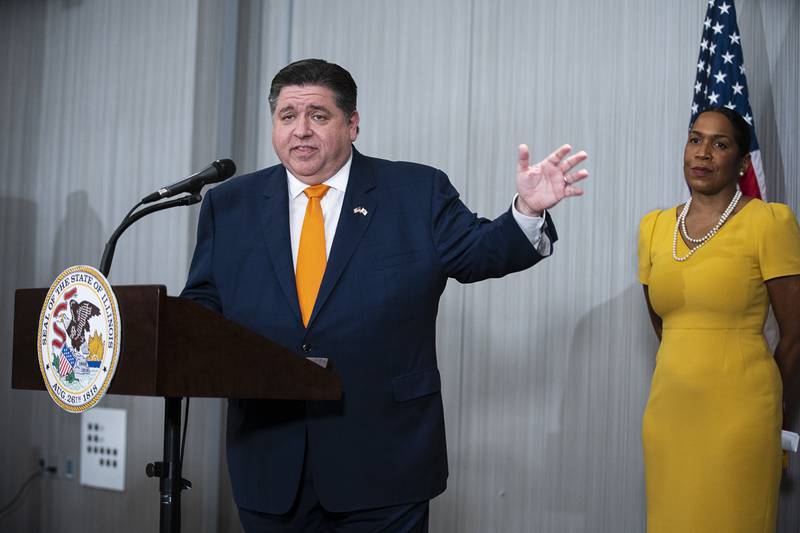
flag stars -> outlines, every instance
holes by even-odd
[[[735,56],[729,52],[726,52],[722,57],[724,61],[724,64],[729,64],[727,63],[733,64],[733,60]]]
[[[725,26],[720,24],[718,21],[717,24],[713,26],[713,30],[715,35],[717,34],[721,34]]]
[[[745,69],[744,65],[741,65],[739,66],[740,74],[745,74]]]
[[[692,113],[692,115],[696,115],[698,113],[699,107],[697,103],[693,103],[691,107]]]
[[[735,94],[743,95],[742,89],[743,91],[744,86],[740,85],[737,80],[734,85],[731,86],[731,87]]]
[[[729,34],[729,38],[732,46],[734,44],[739,44],[740,46],[740,34],[739,36],[736,32]]]
[[[702,50],[707,50],[708,48],[708,44],[709,44],[708,40],[704,39],[702,39],[700,46]]]
[[[715,79],[717,83],[724,83],[727,75],[720,70],[714,76]]]
[[[711,27],[711,20],[707,16],[703,23],[705,28],[708,29]]]
[[[715,2],[715,0],[708,0],[708,3],[709,7],[713,7]]]
[[[703,88],[701,82],[699,81],[698,80],[695,84],[694,88],[695,90],[695,94],[696,94],[702,91]]]
[[[736,107],[732,102],[733,101],[729,101],[724,107],[725,107],[731,110],[735,110],[735,106]]]
[[[752,118],[750,114],[748,113],[743,117],[748,124],[752,126]]]
[[[729,10],[731,6],[732,5],[728,5],[725,1],[717,8],[720,10],[720,14],[729,14]]]
[[[698,72],[702,72],[705,68],[705,62],[701,60],[700,59],[697,66]]]
[[[714,105],[718,105],[718,100],[720,95],[715,92],[711,91],[713,92],[708,96],[709,101]]]
[[[713,55],[715,54],[717,44],[711,44],[709,47],[710,54]]]

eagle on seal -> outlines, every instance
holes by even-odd
[[[86,333],[90,331],[89,321],[91,317],[100,316],[100,309],[92,303],[86,300],[79,303],[75,300],[71,300],[69,305],[72,317],[67,327],[67,334],[69,337],[73,348],[79,351],[83,342]]]

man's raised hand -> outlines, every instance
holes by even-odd
[[[559,203],[563,198],[582,195],[584,190],[574,185],[588,176],[588,171],[584,169],[572,172],[573,168],[587,159],[588,155],[583,150],[569,157],[565,157],[571,152],[572,146],[566,144],[557,149],[542,161],[534,165],[530,165],[530,155],[527,145],[523,144],[519,146],[519,152],[516,181],[518,195],[516,207],[522,213],[531,216],[541,216],[545,209],[549,209]]]

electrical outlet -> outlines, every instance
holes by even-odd
[[[51,459],[51,454],[40,447],[34,447],[32,450],[32,455],[42,472],[44,478],[53,477],[57,471],[57,468],[49,462]]]
[[[50,452],[47,456],[45,462],[45,466],[49,474],[54,477],[59,477],[62,473],[60,470],[60,455],[54,452]]]
[[[67,457],[64,461],[63,476],[67,479],[71,480],[74,478],[75,470],[75,460],[71,457]]]
[[[84,485],[120,491],[124,491],[125,481],[126,433],[126,411],[122,409],[101,408],[96,407],[82,413],[81,428],[81,440],[80,483]]]

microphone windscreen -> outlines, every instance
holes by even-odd
[[[221,159],[213,162],[212,164],[217,170],[218,176],[212,180],[208,180],[209,183],[213,183],[225,180],[234,175],[236,171],[236,166],[234,162],[230,159]]]

